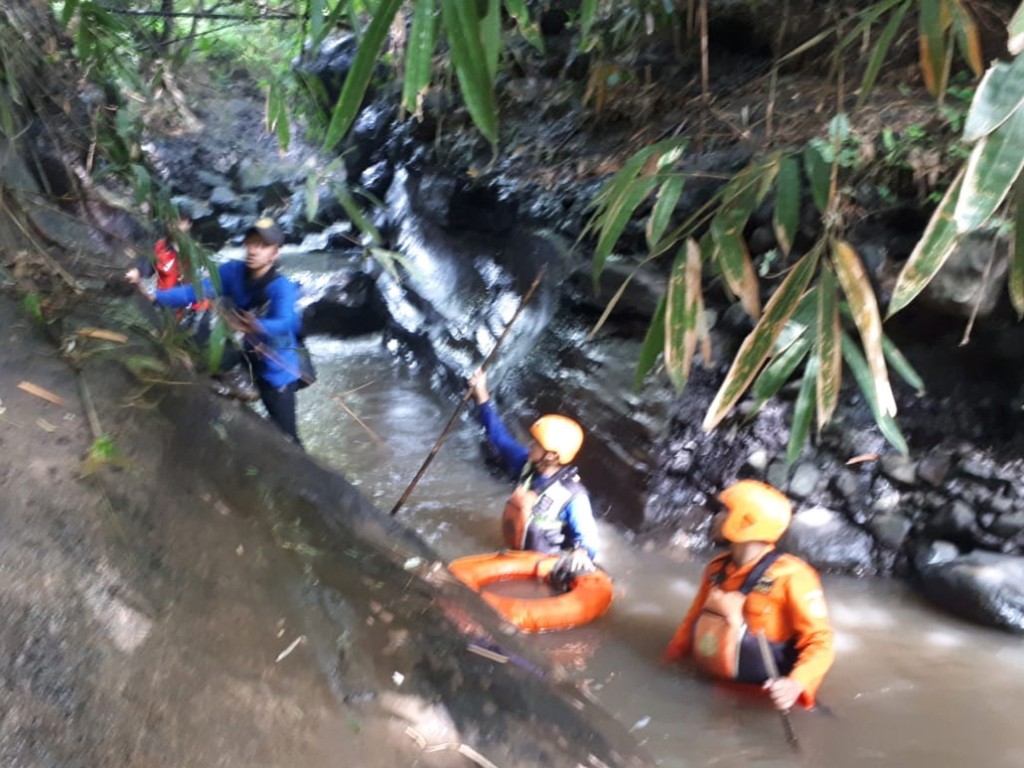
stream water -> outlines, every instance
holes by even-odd
[[[683,670],[662,667],[657,660],[692,598],[706,558],[668,547],[642,548],[611,526],[602,526],[601,563],[615,579],[616,597],[609,614],[587,627],[530,638],[630,729],[662,766],[867,766],[1016,768],[1024,764],[1024,729],[1018,728],[1015,704],[1024,696],[1024,647],[1019,638],[963,623],[934,611],[904,586],[894,582],[825,577],[825,588],[836,633],[837,661],[822,689],[821,700],[832,713],[794,711],[792,719],[802,747],[795,753],[786,745],[780,720],[761,697],[722,689]],[[345,474],[386,515],[408,485],[456,406],[432,392],[427,373],[401,361],[376,336],[354,340],[314,338],[309,342],[320,376],[317,385],[300,393],[299,429],[310,453]],[[486,469],[481,448],[482,432],[466,415],[450,435],[399,516],[448,559],[498,548],[498,515],[512,483]],[[510,426],[518,426],[513,414],[504,414]]]

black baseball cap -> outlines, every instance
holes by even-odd
[[[284,243],[285,237],[283,231],[273,218],[265,217],[259,219],[251,226],[246,231],[244,236],[247,240],[250,236],[257,236],[269,245],[280,245]]]

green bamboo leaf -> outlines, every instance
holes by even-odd
[[[884,0],[873,3],[855,15],[856,23],[851,27],[843,27],[847,30],[840,40],[837,47],[841,50],[854,44],[861,45],[864,38],[874,24],[894,7],[906,1],[904,0]],[[786,55],[792,56],[792,53]]]
[[[352,223],[362,232],[370,236],[372,245],[379,245],[383,240],[379,231],[370,218],[365,215],[347,188],[340,184],[330,184],[332,193],[342,206]]]
[[[637,208],[651,193],[660,181],[655,177],[645,177],[636,180],[621,196],[611,204],[605,214],[597,246],[592,260],[592,270],[595,282],[595,293],[598,288],[598,280],[608,257]]]
[[[598,0],[582,0],[579,13],[580,25],[580,35],[579,48],[585,51],[588,47],[590,35],[590,31],[596,16]]]
[[[683,190],[685,178],[681,176],[671,176],[662,183],[656,196],[656,200],[646,228],[646,237],[649,250],[654,250],[659,243],[668,225]]]
[[[832,195],[831,182],[831,165],[825,159],[817,148],[809,145],[805,148],[803,156],[805,173],[808,179],[813,201],[819,212],[824,213],[828,210]]]
[[[516,21],[520,33],[539,53],[544,53],[545,49],[543,38],[540,31],[539,24],[531,19],[525,0],[505,0],[505,6],[508,13]]]
[[[481,43],[488,74],[490,87],[493,89],[498,67],[502,41],[501,32],[501,0],[481,0],[487,4],[487,11],[480,19]],[[466,3],[471,6],[475,5],[479,7],[479,3]],[[472,15],[472,8],[468,11]]]
[[[979,228],[988,221],[1005,199],[1024,167],[1024,106],[1017,109],[1001,126],[976,144],[968,161],[962,189],[956,207],[954,215],[958,232],[962,234]]]
[[[355,120],[370,82],[377,59],[389,31],[390,26],[401,5],[403,0],[382,0],[360,43],[352,65],[346,77],[341,93],[333,111],[324,142],[326,148],[333,149],[346,134]]]
[[[807,355],[813,343],[810,335],[805,334],[798,337],[780,354],[776,354],[761,372],[755,381],[751,389],[751,394],[755,401],[754,410],[759,410],[763,403],[776,395]]]
[[[1024,3],[1022,3],[1015,12],[1008,26],[1008,49],[1011,54],[1017,55],[1024,51]]]
[[[758,282],[743,235],[743,231],[764,189],[763,180],[766,174],[774,175],[774,168],[769,168],[769,164],[752,163],[739,172],[726,186],[722,193],[722,201],[718,211],[712,220],[709,229],[714,244],[713,257],[730,289],[740,300],[744,308],[751,317],[759,318],[761,309]]]
[[[420,97],[429,87],[432,69],[431,64],[437,40],[438,23],[437,0],[415,0],[407,48],[402,100],[403,108],[410,114],[420,114]]]
[[[896,405],[889,381],[881,341],[882,333],[881,329],[882,323],[875,295],[860,257],[846,241],[834,240],[832,250],[832,262],[841,286],[846,296],[864,347],[876,390],[878,407],[884,415],[896,414]]]
[[[225,322],[216,316],[211,324],[209,338],[205,346],[206,362],[208,371],[212,373],[220,372],[224,352],[228,337],[232,335]]]
[[[981,42],[977,26],[969,12],[964,6],[961,0],[949,0],[949,7],[952,20],[952,26],[962,55],[976,76],[981,76],[984,71]]]
[[[308,222],[315,221],[319,208],[319,176],[315,172],[307,175],[304,192],[305,200],[305,215]]]
[[[800,171],[798,161],[793,157],[787,157],[782,162],[778,173],[773,221],[774,234],[780,249],[784,255],[788,255],[792,248],[799,224],[800,202]]]
[[[655,155],[659,159],[670,153],[675,157],[685,149],[689,139],[669,139],[643,148],[630,157],[594,197],[589,206],[597,210],[588,223],[588,228],[593,228],[593,223],[600,213],[622,196],[639,174],[649,175],[654,171],[649,167]]]
[[[904,308],[924,289],[952,253],[957,243],[958,237],[954,213],[962,184],[965,169],[961,170],[933,214],[928,226],[898,276],[887,311],[887,319]]]
[[[715,259],[730,289],[739,299],[746,312],[753,318],[759,318],[761,309],[758,280],[751,261],[746,243],[741,235],[718,234],[715,240]]]
[[[1014,249],[1012,258],[1008,283],[1010,297],[1019,319],[1024,317],[1024,182],[1018,181],[1015,187]]]
[[[878,404],[872,375],[867,362],[858,347],[846,333],[841,333],[841,345],[843,357],[870,408],[874,418],[881,432],[888,442],[905,456],[909,451],[906,441],[893,417],[882,412]]]
[[[149,172],[144,166],[137,164],[132,164],[131,169],[133,176],[133,183],[136,203],[140,204],[144,201],[150,198],[152,190],[152,180]]]
[[[818,363],[816,356],[812,354],[808,361],[794,409],[786,455],[787,466],[791,466],[798,459],[809,433],[814,410]]]
[[[452,57],[464,101],[475,124],[492,145],[496,145],[498,138],[498,120],[487,54],[483,49],[480,19],[477,15],[475,3],[470,3],[463,0],[441,0],[442,16],[452,53]]]
[[[703,421],[702,427],[706,432],[715,428],[736,403],[764,364],[777,338],[798,304],[817,267],[819,250],[814,249],[799,260],[770,299],[760,320],[743,342]]]
[[[817,362],[816,411],[819,431],[829,422],[838,404],[842,377],[842,361],[839,335],[841,331],[835,278],[831,270],[826,266],[821,269],[821,279],[818,289],[817,328],[815,357]]]
[[[698,340],[698,320],[701,308],[701,256],[699,246],[690,238],[680,249],[670,275],[666,300],[664,357],[666,370],[676,391],[682,391],[687,382]]]
[[[868,64],[861,82],[860,91],[855,109],[860,110],[873,88],[881,68],[886,59],[890,47],[901,26],[904,17],[914,0],[905,0],[892,15],[890,19],[879,38]]]
[[[918,396],[925,394],[926,390],[924,382],[922,378],[888,336],[883,335],[882,340],[883,352],[890,367],[908,384],[915,389]]]
[[[947,74],[945,65],[946,49],[946,37],[945,33],[948,23],[948,17],[943,11],[946,0],[919,0],[919,63],[926,87],[931,94],[937,96],[945,91]]]
[[[663,296],[652,318],[640,350],[634,378],[634,386],[638,391],[642,388],[645,377],[652,369],[657,360],[658,356],[663,350],[665,346],[665,320],[667,296]]]
[[[989,134],[1000,126],[1024,104],[1024,57],[1019,56],[1009,63],[997,62],[986,72],[975,93],[965,122],[963,139],[968,142],[974,142]]]
[[[68,26],[80,4],[80,0],[65,0],[61,17],[61,22],[64,27]]]
[[[323,33],[325,5],[325,0],[308,0],[307,11],[309,22],[309,36],[315,40],[321,39]]]

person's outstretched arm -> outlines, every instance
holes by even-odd
[[[486,371],[479,370],[470,377],[469,382],[474,399],[477,404],[477,419],[484,428],[488,441],[497,452],[508,469],[516,477],[521,473],[527,462],[528,448],[515,440],[500,417],[490,397],[487,387]]]

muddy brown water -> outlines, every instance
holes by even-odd
[[[786,745],[779,718],[761,698],[724,690],[681,670],[664,668],[656,661],[694,594],[706,555],[693,556],[676,548],[638,548],[624,533],[603,525],[601,562],[615,579],[616,597],[609,614],[589,626],[566,632],[535,636],[530,640],[564,667],[634,734],[662,766],[828,766],[834,768],[869,766],[969,766],[1008,768],[1024,765],[1024,731],[1017,723],[1017,704],[1024,695],[1024,647],[1019,638],[970,625],[938,613],[897,582],[826,577],[825,585],[836,633],[837,661],[820,694],[832,714],[793,712],[793,722],[802,747],[796,754]],[[398,361],[377,337],[345,342],[315,337],[310,344],[321,377],[317,385],[300,393],[300,431],[310,452],[344,473],[386,514],[409,483],[455,407],[432,392],[425,373]],[[449,559],[495,549],[499,542],[497,518],[511,484],[483,467],[480,429],[468,418],[453,431],[399,516]]]

